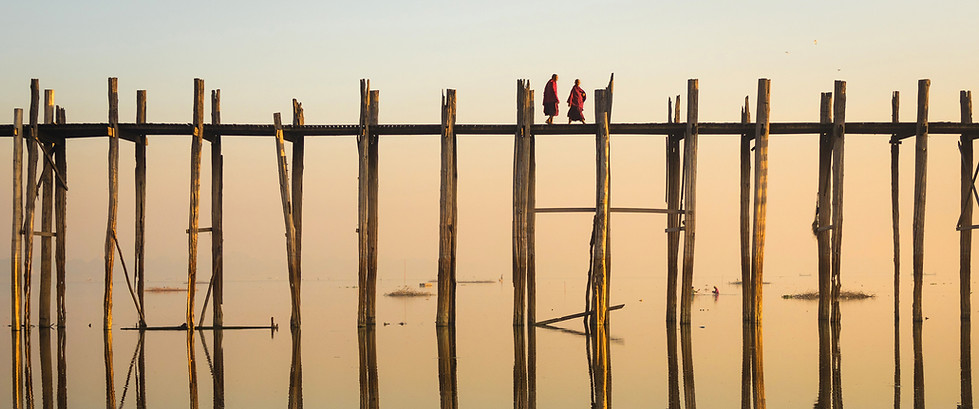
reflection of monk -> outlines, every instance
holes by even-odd
[[[586,94],[584,90],[580,88],[580,80],[576,79],[567,101],[569,108],[568,119],[569,117],[569,124],[575,121],[580,121],[583,125],[585,122],[583,112],[583,105],[586,99]]]
[[[547,83],[544,90],[544,96],[543,100],[544,112],[547,117],[546,124],[552,124],[554,116],[558,115],[559,107],[559,100],[557,96],[557,87],[558,75],[553,73],[551,78]]]

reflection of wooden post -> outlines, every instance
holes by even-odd
[[[754,325],[748,321],[748,316],[745,316],[742,325],[742,363],[741,380],[742,384],[741,395],[741,409],[751,409],[753,400],[752,395],[752,348],[754,347],[752,343],[752,338],[754,330]]]
[[[694,261],[696,199],[697,160],[698,140],[699,131],[698,118],[699,85],[696,79],[688,79],[687,116],[684,149],[684,162],[686,166],[684,170],[685,188],[684,195],[686,199],[683,254],[683,273],[680,291],[681,309],[680,324],[689,324],[691,318],[692,288]]]
[[[211,174],[212,178],[211,187],[211,249],[213,296],[212,326],[223,327],[223,167],[222,138],[220,134],[214,133],[211,137]],[[221,122],[220,99],[220,90],[211,90],[211,123],[218,126]]]
[[[112,333],[111,328],[106,328],[103,333],[104,349],[104,358],[106,398],[106,409],[115,409],[115,404],[114,374],[113,365],[113,356]]]
[[[23,324],[28,328],[31,324],[31,291],[33,252],[34,221],[37,193],[37,183],[38,136],[39,85],[37,79],[32,79],[31,86],[30,128],[27,143],[28,156],[27,173],[26,199],[22,231],[24,243],[23,248],[24,252],[23,257],[24,262],[22,288],[23,294]],[[30,365],[29,359],[25,364]]]
[[[60,409],[68,407],[67,402],[67,384],[66,331],[62,326],[57,332],[58,341],[57,348],[58,363],[57,364],[58,375],[57,406]]]
[[[195,334],[192,328],[185,332],[186,334],[188,365],[189,393],[189,407],[192,409],[197,409],[199,406],[199,394],[197,377],[196,366],[194,339]]]
[[[302,361],[301,342],[301,330],[298,326],[291,329],[292,335],[292,359],[290,369],[288,408],[293,409],[301,409],[303,405]]]
[[[38,325],[42,327],[49,327],[51,323],[52,241],[53,206],[54,196],[53,169],[51,160],[44,160],[42,173],[40,182],[42,187],[41,222],[40,274],[39,279],[39,302]],[[54,124],[54,90],[44,90],[44,113],[43,120],[44,124]],[[50,158],[53,153],[53,144],[45,140],[42,144],[44,157]]]
[[[914,319],[912,324],[913,328],[913,359],[914,363],[913,374],[913,409],[925,409],[924,388],[923,358],[922,345],[922,320]]]
[[[830,226],[832,210],[831,205],[831,174],[833,157],[833,141],[831,133],[824,132],[819,135],[819,148],[816,220],[813,227],[817,240],[818,264],[819,303],[817,316],[819,320],[829,320],[831,313],[831,295],[832,290],[831,271],[831,233]],[[827,124],[832,123],[832,93],[821,93],[820,110],[820,123]]]
[[[973,185],[971,177],[973,162],[973,135],[964,134],[960,135],[960,146],[962,160],[961,169],[961,200],[962,212],[959,224],[962,229],[960,235],[960,318],[964,320],[970,318],[971,300],[971,258],[973,206],[971,192]],[[961,115],[961,121],[965,124],[972,123],[972,106],[971,91],[961,91],[960,95]]]
[[[592,259],[592,270],[593,274],[592,293],[594,298],[593,305],[595,313],[595,326],[602,329],[607,325],[608,311],[608,294],[607,290],[609,277],[608,270],[608,230],[610,211],[609,199],[610,189],[610,146],[607,114],[604,109],[606,101],[606,90],[595,90],[595,100],[596,110],[596,123],[597,127],[596,144],[596,208],[594,234],[594,243]]]
[[[831,373],[832,361],[830,337],[830,324],[829,320],[819,320],[818,325],[818,391],[815,408],[822,409],[831,409],[831,392],[833,388]]]
[[[529,398],[527,369],[526,342],[525,334],[523,328],[515,325],[513,329],[514,345],[513,387],[513,393],[514,409],[529,409]]]
[[[752,345],[752,381],[753,385],[752,390],[753,404],[755,409],[766,409],[766,403],[764,381],[763,348],[763,339],[762,322],[759,321],[753,324]]]
[[[894,243],[893,250],[894,276],[894,306],[895,324],[899,320],[900,294],[900,238],[899,195],[899,168],[900,136],[896,133],[891,136],[890,146],[891,160],[891,195],[893,239]],[[899,91],[894,91],[892,97],[892,123],[899,123]]]
[[[42,408],[54,408],[53,377],[53,372],[51,350],[51,329],[48,327],[39,327],[39,350],[41,370]]]
[[[680,186],[681,182],[680,163],[680,145],[681,135],[675,133],[667,135],[666,157],[667,191],[667,205],[670,212],[667,216],[667,284],[666,307],[666,322],[675,322],[677,315],[677,288],[678,260],[680,233]],[[673,123],[679,123],[680,96],[677,95],[674,110],[667,120]],[[671,101],[671,109],[674,106]]]
[[[134,146],[135,152],[135,187],[136,193],[135,202],[135,275],[138,304],[140,308],[144,308],[145,273],[145,247],[146,183],[146,135],[137,133]],[[138,90],[136,100],[136,124],[146,124],[146,90]],[[146,327],[145,315],[140,317],[139,327]]]
[[[960,391],[960,407],[965,408],[973,408],[971,368],[971,320],[967,319],[960,320],[960,372],[961,376]]]
[[[199,214],[201,153],[203,136],[204,94],[204,84],[202,79],[194,79],[194,100],[193,123],[194,127],[191,148],[191,156],[190,207],[188,245],[189,250],[187,303],[186,320],[188,331],[192,332],[194,328],[194,300],[196,289],[196,276],[197,270]],[[192,345],[192,339],[188,338],[188,345]]]
[[[108,78],[109,117],[110,132],[109,139],[108,165],[109,169],[108,194],[109,198],[107,228],[104,249],[104,311],[103,329],[110,330],[112,323],[112,281],[115,249],[114,242],[116,235],[116,221],[118,209],[118,176],[119,154],[118,107],[118,83],[117,78]],[[107,335],[106,349],[111,356],[111,334]],[[111,362],[107,362],[108,369],[111,369]]]
[[[214,372],[212,381],[213,385],[213,400],[215,408],[225,408],[225,385],[223,339],[223,328],[219,327],[215,327],[213,344],[214,354]]]
[[[751,268],[751,199],[751,139],[755,137],[753,133],[746,132],[741,135],[740,158],[740,238],[742,285],[742,312],[744,321],[750,321],[753,316],[752,306],[753,294],[753,284]],[[751,123],[748,97],[746,95],[744,107],[741,112],[741,123],[746,124]]]
[[[893,380],[894,386],[893,403],[895,408],[900,408],[901,394],[901,359],[900,336],[901,330],[898,319],[895,319],[894,324],[894,382]]]
[[[137,409],[144,409],[147,407],[146,398],[146,381],[145,358],[145,331],[140,330],[139,334],[138,345],[137,372],[136,383],[137,381],[136,402]],[[219,407],[217,404],[218,389],[215,387],[215,408],[224,408],[223,402]],[[218,379],[217,371],[217,367],[215,367],[215,379]],[[65,408],[60,405],[58,409]],[[223,394],[223,389],[219,391]],[[219,329],[214,332],[219,332]]]
[[[21,327],[22,302],[21,297],[21,260],[23,221],[23,147],[24,143],[23,132],[23,112],[21,108],[14,109],[12,143],[13,141],[12,197],[12,216],[10,265],[11,279],[11,325],[12,331],[19,331]]]
[[[752,308],[755,323],[762,323],[762,305],[764,254],[765,243],[767,204],[768,151],[769,129],[770,97],[770,79],[759,79],[758,86],[755,142],[754,203],[753,211],[752,244],[752,283],[753,297]]]
[[[914,280],[912,313],[914,322],[921,321],[923,317],[921,296],[922,292],[924,248],[924,234],[925,204],[927,173],[928,121],[928,104],[930,80],[923,79],[918,82],[918,102],[915,147],[915,173],[914,196],[913,225],[913,268]]]
[[[358,329],[360,373],[360,408],[365,409],[376,409],[379,407],[376,347],[375,327],[373,325],[364,327]]]
[[[290,201],[290,188],[286,155],[284,145],[283,131],[280,113],[275,113],[274,118],[276,153],[278,175],[282,208],[284,218],[286,247],[291,300],[291,328],[299,328],[300,322],[300,305],[298,277],[296,276],[295,229],[292,211],[293,207]]]
[[[440,400],[440,408],[445,409],[454,409],[458,407],[458,392],[456,350],[455,331],[455,326],[449,326],[445,327],[437,327],[436,330],[438,350],[438,365]],[[534,327],[530,327],[531,332]]]
[[[684,407],[687,409],[696,409],[696,399],[694,379],[694,373],[691,325],[681,325],[680,330],[681,348],[683,371],[683,383]]]
[[[839,298],[843,219],[843,186],[845,118],[846,96],[846,82],[837,80],[834,85],[833,122],[833,152],[832,175],[832,213],[831,222],[833,227],[831,239],[831,280],[832,284],[831,299],[831,321],[839,321]]]
[[[454,297],[456,286],[456,239],[457,203],[456,196],[457,190],[456,143],[457,139],[454,130],[456,115],[456,93],[454,89],[449,89],[443,98],[441,110],[442,115],[440,190],[440,230],[438,272],[438,298],[436,324],[442,326],[454,324],[455,308]]]
[[[666,340],[667,350],[668,372],[668,409],[680,409],[679,374],[678,344],[677,333],[678,331],[675,320],[667,320],[666,330],[667,342]]]

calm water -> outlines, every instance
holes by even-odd
[[[613,277],[612,304],[626,303],[626,308],[611,313],[609,332],[586,338],[580,319],[556,324],[565,330],[540,328],[523,332],[511,327],[511,283],[461,284],[458,291],[458,323],[454,331],[434,328],[435,297],[405,299],[379,296],[375,330],[357,330],[355,281],[304,281],[302,333],[291,333],[288,328],[288,285],[285,281],[227,282],[226,325],[266,325],[273,316],[282,330],[235,330],[195,332],[191,339],[182,331],[140,333],[118,329],[136,321],[123,283],[116,287],[115,328],[107,338],[101,329],[101,283],[69,283],[69,326],[64,332],[32,329],[26,353],[30,363],[23,374],[32,378],[28,394],[35,407],[56,407],[60,396],[72,407],[102,407],[109,396],[115,407],[213,407],[222,398],[226,407],[338,407],[589,408],[596,399],[617,408],[670,407],[730,408],[742,405],[743,362],[753,357],[743,349],[740,287],[721,282],[697,284],[718,286],[722,294],[694,296],[693,325],[669,328],[663,321],[663,278]],[[909,297],[895,332],[890,282],[885,276],[877,283],[847,283],[843,286],[878,293],[875,299],[842,303],[842,326],[834,328],[817,324],[815,302],[781,299],[782,294],[815,287],[815,277],[773,277],[765,289],[762,367],[765,400],[770,408],[828,407],[832,400],[854,408],[913,407],[919,398],[929,407],[954,407],[962,401],[962,387],[971,392],[971,359],[959,360],[962,354],[970,355],[974,326],[960,325],[954,272],[925,277],[925,323],[912,326]],[[538,316],[540,320],[581,311],[584,282],[539,279]],[[184,293],[146,294],[147,318],[150,325],[176,325],[183,320]],[[17,370],[12,362],[14,337],[2,337],[5,367]],[[379,292],[388,292],[404,284],[401,279],[379,281]],[[12,402],[12,382],[1,383],[0,392]],[[910,277],[903,277],[902,292],[910,293]],[[58,343],[64,344],[64,361],[58,355]],[[176,286],[181,283],[149,283]]]

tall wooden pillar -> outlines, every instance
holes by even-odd
[[[290,203],[291,199],[287,160],[284,145],[284,136],[280,113],[275,113],[274,118],[276,153],[280,196],[284,218],[287,259],[291,300],[291,317],[290,324],[293,329],[299,328],[301,322],[300,317],[300,303],[298,278],[296,275],[295,230],[292,204]]]
[[[52,251],[54,192],[54,173],[53,162],[49,160],[53,155],[54,145],[47,137],[42,143],[43,154],[47,160],[43,160],[43,169],[40,182],[42,190],[41,217],[41,234],[39,290],[39,302],[38,323],[39,327],[49,327],[52,323],[51,314],[52,266]],[[44,124],[53,124],[55,119],[54,104],[54,91],[49,89],[44,91],[44,107],[43,120]]]
[[[135,271],[136,289],[138,304],[142,309],[144,305],[145,275],[145,237],[146,195],[146,134],[137,134],[134,146],[135,157]],[[146,90],[137,90],[136,99],[136,124],[146,124]],[[139,327],[146,327],[145,316],[141,316]]]
[[[370,127],[368,153],[369,176],[368,181],[368,219],[367,223],[368,229],[368,271],[367,282],[370,296],[367,301],[367,309],[368,321],[372,326],[375,322],[377,286],[376,285],[377,279],[379,218],[378,198],[379,182],[378,178],[379,138],[376,128],[379,120],[379,90],[370,90],[370,107],[369,123]]]
[[[454,325],[455,311],[456,272],[457,192],[457,140],[454,129],[456,118],[456,90],[448,89],[443,97],[441,109],[441,158],[440,181],[440,230],[438,269],[438,298],[436,322],[436,326],[445,326]],[[440,331],[440,347],[442,338]]]
[[[681,173],[680,146],[681,134],[674,133],[667,135],[666,156],[667,193],[666,198],[669,212],[667,216],[667,283],[666,306],[666,322],[675,323],[677,318],[677,292],[678,260],[680,233],[681,229],[680,224],[681,217],[680,200]],[[680,115],[680,98],[678,94],[674,104],[670,101],[671,112],[668,116],[668,121],[672,123],[679,123]]]
[[[39,84],[37,79],[32,79],[31,86],[30,128],[28,132],[28,137],[26,142],[28,154],[26,196],[23,224],[22,228],[24,245],[23,262],[24,262],[22,287],[23,295],[23,325],[28,329],[31,324],[31,284],[33,253],[34,217],[37,198],[37,183],[38,137]]]
[[[831,204],[832,184],[831,173],[832,169],[834,140],[832,132],[822,132],[819,138],[819,148],[817,198],[816,220],[813,226],[817,241],[818,267],[819,302],[817,315],[819,320],[829,320],[831,315],[832,288],[831,271],[832,260],[831,253],[831,220],[832,208]],[[821,94],[820,107],[820,123],[829,125],[832,121],[832,93],[826,92]]]
[[[971,192],[973,188],[972,178],[973,158],[973,135],[961,134],[960,139],[962,161],[961,168],[961,200],[962,212],[959,224],[962,228],[960,236],[960,318],[965,320],[971,319],[971,258],[973,206]],[[967,124],[972,123],[972,106],[971,91],[960,91],[961,119],[962,123]]]
[[[16,108],[13,115],[12,158],[12,216],[10,265],[11,279],[11,328],[13,332],[20,331],[22,324],[21,259],[23,223],[23,147],[24,143],[23,132],[23,109]],[[19,335],[13,337],[19,340]]]
[[[533,99],[529,80],[517,80],[517,131],[514,142],[513,203],[513,284],[514,288],[513,325],[518,326],[524,325],[527,312],[528,273],[528,216],[529,208],[528,204],[530,171],[530,146],[531,128],[533,124]]]
[[[369,261],[370,257],[369,244],[369,180],[370,174],[369,147],[371,135],[370,126],[370,89],[369,80],[362,79],[360,85],[361,102],[360,107],[360,132],[357,139],[359,168],[358,179],[358,250],[359,255],[358,272],[358,326],[363,327],[373,324],[369,307],[374,296],[369,287]]]
[[[104,249],[104,296],[103,305],[104,311],[103,330],[111,330],[112,320],[112,281],[114,262],[116,229],[118,208],[118,177],[119,153],[118,104],[118,80],[114,77],[108,79],[108,92],[109,110],[108,117],[110,130],[108,156],[108,216]],[[111,354],[111,335],[107,335],[106,348],[107,354]]]
[[[832,228],[831,245],[832,249],[831,258],[831,281],[832,285],[831,298],[831,321],[838,322],[840,318],[839,312],[840,273],[843,224],[843,182],[845,119],[846,95],[846,85],[845,81],[836,80],[834,86],[833,121],[833,137],[832,190]]]
[[[609,302],[607,289],[609,281],[608,268],[608,230],[610,215],[610,147],[607,108],[607,97],[606,90],[600,89],[595,91],[596,121],[597,128],[596,143],[596,212],[594,224],[594,242],[592,260],[592,289],[593,299],[592,303],[595,313],[594,328],[605,328],[607,324]]]
[[[699,128],[698,116],[699,87],[697,78],[688,80],[687,115],[684,149],[684,161],[685,165],[684,174],[685,184],[684,195],[686,199],[683,256],[683,273],[680,291],[681,309],[680,324],[687,324],[691,323],[692,288],[694,261],[696,200],[697,158]]]
[[[739,184],[740,192],[740,238],[742,285],[742,308],[743,320],[747,322],[753,318],[753,280],[751,268],[751,188],[751,168],[752,164],[751,151],[751,141],[754,137],[753,133],[747,131],[741,135],[740,154],[740,180]],[[751,123],[748,97],[746,95],[744,107],[741,112],[741,123],[746,124]]]
[[[759,79],[758,86],[755,144],[754,198],[753,213],[752,266],[753,298],[752,309],[755,323],[759,324],[762,320],[762,307],[764,255],[766,232],[768,159],[769,124],[770,120],[770,79]]]
[[[211,250],[213,295],[212,326],[217,327],[223,327],[223,180],[223,165],[222,138],[220,134],[214,132],[211,136],[211,174],[212,178],[211,187]],[[211,125],[220,125],[221,121],[220,96],[220,90],[211,90]]]
[[[890,143],[891,188],[892,221],[893,239],[894,288],[894,308],[895,324],[898,322],[900,314],[900,232],[899,201],[899,169],[900,135],[894,133],[891,137]],[[894,91],[892,97],[892,123],[899,123],[899,91]]]
[[[930,80],[924,79],[918,81],[918,101],[915,146],[915,175],[913,221],[913,268],[914,280],[912,313],[914,322],[920,322],[923,318],[922,303],[921,299],[923,280],[925,203],[926,192],[927,170],[928,124],[928,104]]]
[[[294,259],[295,293],[297,306],[301,306],[301,289],[302,271],[301,256],[303,201],[304,152],[305,136],[301,133],[292,133],[292,162],[293,168],[292,175],[292,217],[295,230],[294,241]],[[293,98],[293,126],[304,126],[304,113],[301,103]]]
[[[198,250],[200,191],[201,154],[203,137],[204,111],[204,83],[202,79],[194,79],[194,90],[193,131],[191,149],[190,209],[189,214],[188,257],[188,285],[186,319],[188,330],[192,332],[194,327],[194,305],[196,289]],[[188,334],[188,343],[192,345],[192,340]]]
[[[55,243],[56,291],[57,323],[58,328],[64,328],[66,324],[66,309],[65,298],[66,288],[66,246],[67,240],[66,235],[67,185],[58,183],[55,189],[55,228],[57,232]],[[66,137],[58,137],[54,146],[54,157],[57,173],[67,184]],[[64,108],[56,107],[56,123],[65,124]]]

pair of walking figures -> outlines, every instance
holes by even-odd
[[[583,105],[587,97],[585,92],[580,86],[580,80],[576,78],[574,85],[566,102],[569,108],[568,117],[569,124],[576,121],[580,121],[584,125]],[[545,115],[548,116],[546,124],[552,124],[554,117],[558,115],[559,111],[559,100],[557,96],[557,88],[558,74],[553,74],[551,78],[547,83],[544,90],[543,106]]]

